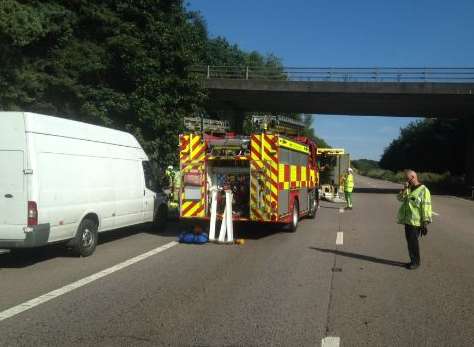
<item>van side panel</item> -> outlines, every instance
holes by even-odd
[[[121,227],[144,222],[143,221],[143,211],[144,191],[143,180],[140,176],[140,170],[142,165],[141,161],[118,159],[114,159],[112,163],[114,176],[110,178],[114,181],[114,188],[116,195],[116,210],[115,227]]]
[[[142,162],[148,158],[136,139],[128,133],[61,118],[18,112],[0,112],[0,248],[32,247],[70,239],[76,234],[79,224],[87,214],[95,214],[99,221],[99,232],[129,225],[138,224],[151,219],[145,207],[152,208],[145,197],[155,197],[155,193],[145,187]],[[38,225],[27,229],[28,200],[36,202],[38,213]]]
[[[56,241],[73,237],[80,221],[87,211],[101,212],[99,216],[102,228],[113,228],[113,214],[115,210],[115,200],[112,180],[106,178],[111,164],[111,159],[84,156],[67,153],[42,153],[38,154],[38,171],[40,185],[38,203],[40,221],[49,222],[51,226],[50,241]]]
[[[143,222],[143,180],[139,175],[138,169],[141,165],[141,157],[147,157],[141,149],[51,135],[33,133],[28,135],[34,138],[37,166],[35,171],[38,176],[38,210],[40,223],[50,223],[51,228],[49,241],[53,242],[72,238],[75,234],[79,224],[84,216],[89,213],[97,214],[100,222],[99,231],[103,231]]]
[[[19,112],[3,112],[0,116],[0,241],[25,240],[25,234],[23,229],[27,224],[27,211],[28,191],[27,180],[23,170],[27,167],[27,163],[26,140],[23,113]]]

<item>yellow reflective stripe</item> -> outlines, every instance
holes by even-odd
[[[259,154],[261,149],[255,141],[251,141],[251,159],[254,160],[260,160]]]
[[[202,205],[200,201],[199,203],[198,203],[186,213],[186,216],[194,216],[194,214]]]
[[[256,161],[252,161],[252,163],[257,167],[254,169],[262,169],[264,165],[262,161],[254,160]]]
[[[283,164],[279,164],[279,174],[278,181],[279,183],[283,183],[284,181],[284,175],[285,165]]]
[[[200,141],[201,137],[196,135],[194,136],[191,135],[191,142],[190,140],[191,148],[192,148]]]
[[[296,180],[297,167],[293,165],[291,165],[290,168],[290,180],[291,182],[295,182]]]
[[[181,211],[183,211],[187,209],[193,202],[194,201],[187,201],[183,203],[181,207]],[[184,194],[183,192],[183,196],[184,198]]]
[[[279,146],[285,148],[294,150],[300,152],[308,154],[309,152],[309,147],[305,145],[295,142],[289,140],[284,138],[279,137],[278,142]]]

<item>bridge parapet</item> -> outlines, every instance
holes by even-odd
[[[298,81],[356,82],[412,82],[416,83],[431,82],[458,83],[474,83],[474,68],[466,68],[462,67],[450,68],[421,68],[409,67],[405,68],[385,67],[359,68],[305,67],[284,67],[280,68],[270,67],[234,66],[194,66],[191,71],[206,79],[229,79],[252,80]]]

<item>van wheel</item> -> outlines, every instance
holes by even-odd
[[[76,256],[83,257],[91,256],[94,252],[98,241],[97,228],[96,223],[89,219],[84,219],[79,226],[77,233],[72,246],[72,251]]]
[[[290,230],[291,232],[295,232],[297,230],[299,219],[299,206],[298,201],[295,200],[293,206],[293,210],[291,219]]]
[[[168,206],[165,204],[161,204],[155,214],[153,224],[160,229],[165,227],[167,223],[168,217]]]

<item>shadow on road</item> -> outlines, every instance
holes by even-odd
[[[247,223],[238,223],[235,228],[234,237],[239,238],[255,240],[261,239],[272,235],[284,232],[288,232],[288,230],[282,225],[277,224],[265,223],[245,222]]]
[[[245,239],[258,240],[275,234],[289,232],[283,224],[270,223],[254,222],[248,221],[238,222],[234,221],[233,226],[234,239],[242,238]],[[209,233],[210,220],[179,220],[179,232],[174,235],[174,236],[178,237],[181,232],[192,231],[195,226],[199,225],[205,233]],[[221,220],[217,220],[216,227],[216,237],[218,237],[220,230]],[[166,234],[160,233],[158,235],[164,235]]]
[[[75,257],[66,247],[63,243],[59,243],[37,248],[27,249],[18,249],[5,253],[0,253],[0,270],[3,268],[23,268],[45,261],[56,258],[73,258]],[[155,226],[151,225],[138,225],[119,229],[105,232],[99,234],[98,246],[130,237],[141,233],[145,233],[165,237],[177,237],[182,231],[179,222],[175,221],[170,221],[164,229],[160,230]],[[99,248],[96,252],[101,250]]]
[[[346,205],[344,204],[345,205],[341,204],[339,205],[341,206],[322,206],[321,204],[319,208],[326,209],[334,209],[338,210]]]
[[[364,187],[360,188],[354,188],[354,192],[357,193],[367,193],[386,194],[398,194],[400,190],[399,188],[367,188]]]
[[[330,249],[326,249],[314,247],[308,247],[311,249],[316,250],[320,252],[327,253],[331,253],[342,256],[347,257],[358,259],[371,262],[398,267],[405,267],[406,263],[378,258],[370,256],[358,254]]]
[[[138,234],[145,233],[177,240],[181,232],[188,231],[192,231],[194,226],[199,224],[204,231],[208,232],[209,226],[209,221],[187,221],[171,220],[163,230],[153,225],[138,225],[120,229],[105,232],[99,234],[99,239],[98,246],[134,236]],[[56,258],[74,258],[75,256],[62,244],[54,244],[42,247],[30,249],[19,249],[4,253],[0,252],[0,270],[3,268],[24,268],[38,263]],[[256,240],[275,234],[286,231],[282,226],[270,224],[252,223],[236,223],[234,226],[234,238],[240,238]],[[216,229],[217,236],[219,232],[219,222]],[[96,252],[101,252],[99,248]]]

